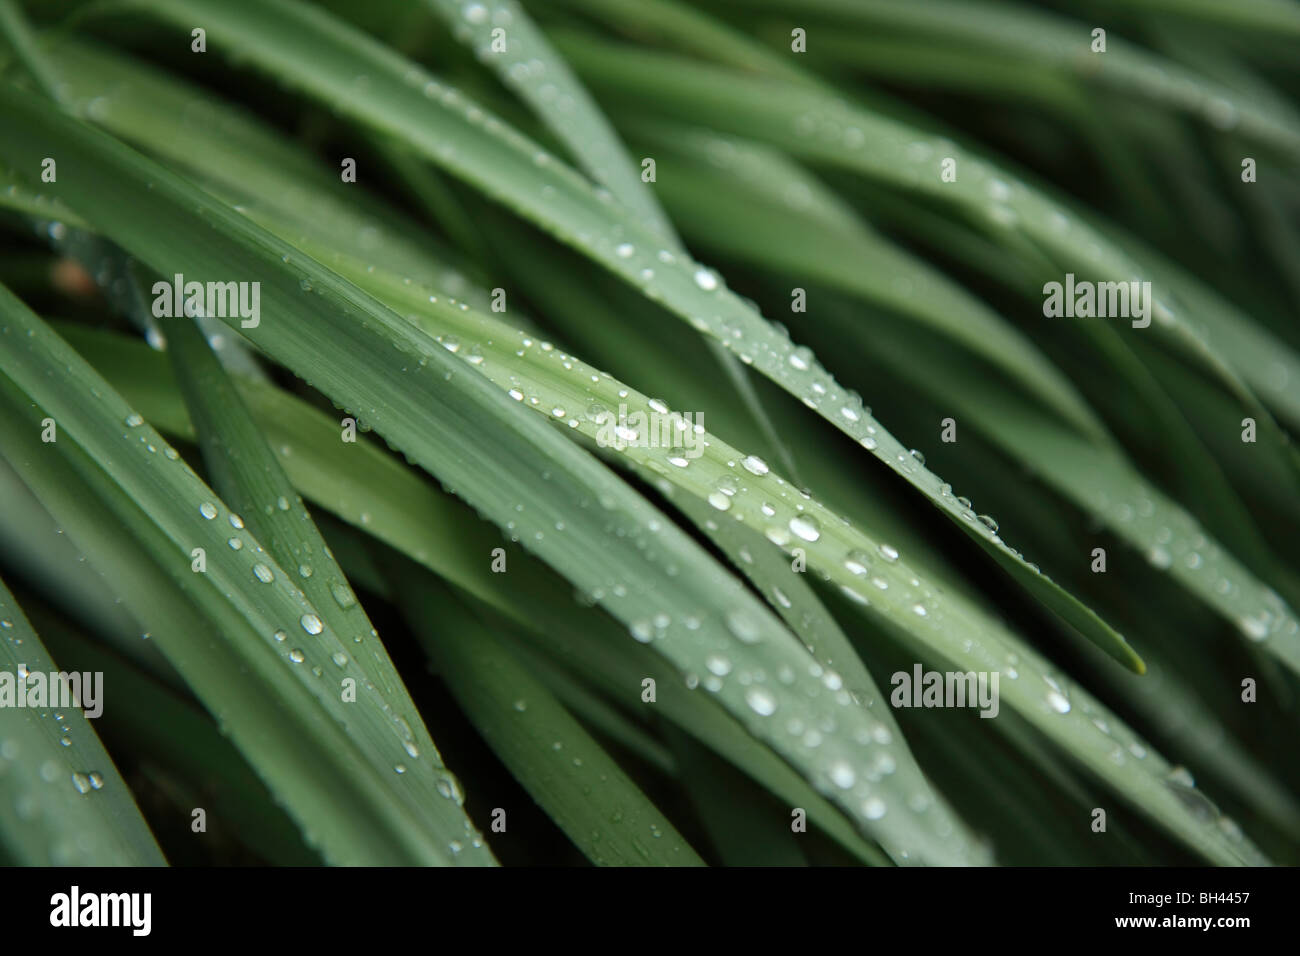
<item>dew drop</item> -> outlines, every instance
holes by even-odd
[[[705,663],[706,668],[713,674],[719,677],[725,676],[731,671],[732,667],[731,663],[725,656],[714,654],[706,658]]]
[[[856,781],[856,774],[852,767],[845,761],[837,761],[829,767],[829,775],[833,784],[841,789],[850,789]]]
[[[773,696],[765,688],[755,686],[750,688],[745,695],[745,700],[753,711],[761,716],[769,716],[775,712],[777,705]]]
[[[866,574],[870,564],[870,559],[865,553],[860,550],[853,550],[846,555],[843,562],[844,566],[848,571],[856,576],[861,576]]]
[[[821,535],[820,526],[817,520],[811,515],[798,515],[790,520],[789,525],[791,532],[804,541],[813,542],[817,541]]]
[[[339,607],[343,609],[347,609],[357,604],[356,599],[352,591],[344,584],[340,582],[334,582],[331,586],[331,593]]]

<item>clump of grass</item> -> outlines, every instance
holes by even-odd
[[[1248,2],[1218,13],[1155,2],[1063,12],[1017,4],[570,0],[558,4],[133,0],[0,9],[0,242],[0,424],[4,666],[101,672],[109,691],[102,721],[77,720],[48,707],[0,708],[0,849],[16,863],[190,863],[1046,864],[1294,863],[1300,855],[1300,778],[1285,746],[1300,663],[1296,401],[1296,90],[1274,38],[1298,27],[1278,5]],[[1049,316],[1047,288],[1069,277],[1133,292],[1132,309],[1110,318]],[[925,700],[910,680],[960,674],[991,697]],[[40,828],[2,814],[40,803]]]

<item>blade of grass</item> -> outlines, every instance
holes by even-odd
[[[126,785],[81,707],[19,706],[12,702],[0,708],[0,844],[17,864],[32,866],[161,866],[167,864]],[[43,685],[58,668],[4,583],[0,580],[0,673],[14,682],[14,692],[26,701],[35,700],[37,675]],[[116,708],[127,704],[113,701],[118,688],[101,684],[97,706]],[[53,686],[45,686],[41,700],[54,691]],[[83,702],[91,695],[83,689]]]
[[[424,0],[426,6],[436,11],[452,28],[453,35],[467,45],[545,124],[569,148],[572,158],[631,212],[642,226],[680,248],[675,232],[652,190],[633,170],[639,168],[593,100],[519,3],[508,0],[490,0],[470,7],[454,0]],[[502,29],[507,37],[505,44],[494,44],[493,33]]]
[[[887,0],[800,0],[798,7],[801,16],[827,16],[844,28],[893,31],[921,36],[937,44],[951,44],[969,50],[979,49],[999,58],[1014,58],[1060,70],[1082,81],[1101,84],[1132,97],[1141,98],[1158,107],[1181,111],[1206,123],[1211,129],[1236,132],[1300,158],[1300,126],[1292,115],[1279,115],[1264,104],[1240,98],[1232,89],[1126,41],[1112,31],[1103,57],[1090,51],[1092,24],[1021,6],[977,0],[930,0],[900,4]],[[790,9],[790,0],[723,0],[723,7]]]
[[[1182,805],[1163,789],[1160,767],[1168,767],[1154,753],[1146,755],[1135,778],[1132,765],[1121,769],[1115,765],[1110,755],[1115,746],[1135,745],[1145,753],[1145,749],[1119,722],[1077,689],[1067,692],[1052,689],[1062,687],[1062,681],[1046,670],[1044,662],[1017,641],[1003,647],[1002,640],[987,624],[967,633],[979,633],[980,639],[979,650],[972,655],[972,648],[959,649],[960,640],[942,636],[949,629],[939,620],[940,612],[951,617],[955,612],[961,619],[972,613],[950,597],[941,598],[931,592],[925,601],[938,601],[933,612],[928,610],[924,619],[910,614],[904,605],[913,598],[906,597],[896,616],[886,616],[886,621],[909,632],[944,659],[954,659],[967,669],[984,670],[984,666],[1000,659],[996,648],[1002,645],[1004,655],[1015,654],[1021,662],[1018,666],[1022,673],[1038,675],[1046,687],[1048,706],[1030,696],[1021,696],[1019,692],[1026,684],[1016,681],[1008,693],[1013,699],[1012,704],[1037,726],[1060,741],[1071,740],[1076,746],[1096,735],[1097,759],[1084,761],[1092,770],[1123,790],[1133,794],[1148,772],[1154,771],[1157,790],[1146,794],[1143,799],[1168,798],[1171,809]],[[521,337],[499,328],[474,343],[474,326],[466,324],[472,320],[481,324],[489,322],[485,317],[475,317],[458,309],[442,310],[461,324],[454,326],[460,335],[457,342],[481,361],[472,365],[487,375],[503,374],[502,387],[523,385],[538,398],[537,407],[544,410],[560,403],[581,405],[594,399],[609,401],[612,395],[589,391],[576,394],[571,390],[590,379],[589,370],[577,365],[570,356],[556,353],[534,353],[544,356],[531,367],[538,369],[572,366],[564,377],[570,379],[565,391],[557,391],[558,385],[544,386],[535,381],[524,381],[518,371],[511,371],[505,356],[515,354]],[[839,536],[837,519],[827,514],[814,501],[804,506],[822,531],[814,541],[804,542],[810,555],[809,562],[861,598],[858,580],[835,556],[836,548],[825,551],[827,537]],[[862,561],[872,564],[874,573],[886,584],[886,595],[890,594],[890,584],[896,585],[894,592],[909,593],[913,587],[907,579],[917,580],[904,564],[866,558],[866,552],[875,553],[878,549],[874,541],[851,538],[839,544],[839,553],[863,555]],[[704,479],[698,478],[700,466],[707,459],[699,459],[688,469],[675,469],[658,461],[645,461],[648,466],[681,483],[685,481],[681,476],[688,475],[692,481],[684,483],[697,497],[706,498],[713,490]],[[1052,700],[1065,701],[1065,693],[1073,694],[1077,722],[1069,722],[1077,731],[1063,730],[1057,709],[1050,706]],[[729,507],[733,517],[743,509],[748,510],[749,488],[733,488],[734,511]],[[912,619],[933,621],[941,634],[936,635],[920,626],[908,626]],[[771,502],[791,493],[764,482]],[[1115,728],[1098,734],[1099,726],[1089,718],[1099,712],[1104,724]],[[1227,839],[1218,830],[1210,830],[1209,844],[1221,839],[1227,846]],[[627,403],[645,402],[644,398],[627,394],[619,396]],[[731,454],[733,465],[736,454],[723,447],[723,461]],[[619,392],[627,392],[614,383],[609,388]],[[470,349],[471,342],[480,346],[476,352]],[[1065,702],[1066,713],[1071,713],[1071,703]],[[723,465],[721,475],[727,476],[731,474]],[[428,312],[438,312],[431,306],[423,306]],[[872,599],[877,605],[882,599],[878,596]],[[702,487],[697,486],[701,480],[707,483]],[[710,448],[720,446],[716,441]]]
[[[581,642],[594,638],[595,623],[584,619],[576,628],[569,612],[573,602],[557,593],[557,582],[524,553],[517,554],[490,529],[369,445],[359,444],[345,468],[330,451],[337,428],[323,413],[273,387],[241,380],[236,383],[299,492],[429,569],[515,622],[536,639],[561,637],[585,647],[572,658],[578,675],[589,678],[593,659],[619,653],[600,640],[590,645]],[[863,860],[881,862],[880,854],[857,837],[841,815],[806,785],[791,769],[716,708],[692,696],[670,696],[661,701],[662,712],[788,803],[808,809],[809,819]],[[190,441],[194,434],[165,357],[121,335],[61,324],[60,332],[95,361],[112,383],[159,428]],[[507,545],[509,575],[495,575],[481,558],[498,545]],[[609,685],[640,686],[623,672],[599,671]],[[369,581],[379,594],[389,596],[386,580]],[[601,633],[603,640],[620,636]]]
[[[6,405],[5,456],[93,562],[99,566],[133,614],[154,636],[155,642],[219,720],[328,859],[339,862],[394,861],[442,862],[442,850],[432,839],[440,820],[428,809],[420,821],[408,802],[391,791],[402,784],[377,775],[367,753],[399,750],[390,728],[364,739],[366,750],[344,729],[347,713],[327,719],[328,709],[345,707],[334,687],[327,690],[293,660],[300,642],[275,637],[289,627],[310,632],[315,611],[249,534],[229,521],[231,514],[166,445],[79,357],[5,290],[0,290],[5,334],[0,336],[0,389]],[[272,569],[274,583],[262,584],[248,569],[258,559]],[[193,572],[191,548],[203,547],[208,558],[206,573]],[[41,443],[42,419],[56,421],[59,441]]]
[[[725,652],[759,686],[729,680],[715,694],[736,717],[811,779],[828,781],[841,762],[859,764],[864,750],[872,750],[869,721],[853,709],[848,695],[828,694],[807,653],[769,612],[682,532],[571,442],[514,407],[514,403],[393,312],[180,179],[93,129],[40,109],[28,98],[0,89],[1,151],[8,155],[58,145],[62,159],[61,191],[107,235],[161,274],[258,276],[264,313],[275,318],[243,331],[260,349],[319,385],[336,403],[360,411],[380,433],[512,533],[639,633],[641,622],[665,615],[670,621],[654,647],[683,672],[702,672],[711,653]],[[882,824],[869,810],[870,784],[863,778],[855,788],[836,788],[833,799],[867,831],[876,832],[914,859],[962,861],[972,848],[937,805],[924,820],[899,814]],[[814,752],[768,719],[778,706],[786,717],[814,718],[814,700],[831,702],[842,723]],[[8,136],[9,124],[41,133],[38,138]],[[785,686],[766,676],[789,671],[794,683]],[[95,184],[115,182],[112,192]]]
[[[174,23],[206,22],[209,38],[238,46],[245,61],[289,80],[363,125],[403,139],[428,158],[539,225],[713,337],[883,461],[982,546],[1022,586],[1065,621],[1127,661],[1123,639],[1072,596],[1028,565],[1021,555],[986,528],[952,496],[943,496],[941,480],[925,468],[813,359],[789,363],[795,347],[702,265],[663,248],[662,240],[624,217],[611,228],[610,215],[619,207],[601,200],[582,178],[516,132],[507,129],[454,89],[446,88],[416,66],[322,12],[283,0],[253,5],[243,0],[181,0],[163,5],[149,0],[133,0],[123,6]],[[341,80],[361,73],[369,80],[360,86]]]
[[[1072,272],[1124,282],[1148,274],[1153,282],[1152,328],[1218,377],[1258,417],[1272,442],[1285,443],[1255,391],[1293,419],[1300,415],[1300,399],[1284,383],[1300,379],[1300,356],[1230,308],[1212,305],[1204,294],[1183,305],[1190,279],[1177,281],[1152,255],[1138,255],[1130,240],[1093,224],[1072,205],[1001,170],[955,143],[865,110],[829,93],[750,77],[658,53],[622,49],[575,33],[558,38],[559,46],[580,73],[602,93],[633,108],[620,110],[620,121],[632,120],[638,111],[666,119],[706,125],[773,145],[809,160],[849,170],[958,208],[998,233],[1004,243],[1024,243],[1039,247]],[[940,180],[939,165],[945,156],[954,158],[961,172],[953,183]],[[662,78],[649,98],[637,78],[651,72]]]
[[[38,605],[31,616],[39,623],[49,645],[78,670],[103,671],[106,686],[113,688],[120,703],[104,713],[105,737],[130,746],[140,759],[173,775],[195,782],[194,797],[211,817],[224,819],[250,850],[278,865],[319,865],[320,857],[305,846],[292,820],[273,798],[229,741],[220,735],[208,714],[76,630],[51,611]],[[178,807],[188,815],[191,807]]]
[[[652,147],[669,173],[661,188],[694,241],[763,266],[778,268],[796,281],[819,281],[895,310],[899,315],[925,324],[980,355],[1088,436],[1104,441],[1104,428],[1067,379],[1027,340],[981,302],[938,272],[870,231],[846,205],[798,165],[758,144],[674,124],[655,125]]]
[[[693,849],[631,779],[536,678],[443,586],[429,581],[427,573],[400,558],[391,565],[397,593],[416,635],[476,728],[517,779],[592,862],[598,865],[703,865]]]
[[[349,726],[365,722],[364,713],[373,727],[362,738],[382,737],[373,728],[387,724],[398,737],[407,758],[401,765],[409,783],[399,792],[417,804],[441,806],[440,794],[448,788],[458,790],[371,622],[228,377],[195,324],[183,316],[169,326],[169,349],[212,484],[258,539],[267,542],[267,552],[280,568],[297,570],[292,583],[315,609],[322,629],[302,652],[302,666],[319,673],[329,668],[338,680],[354,680],[365,692],[357,695],[355,706],[341,709]],[[456,811],[451,820],[466,830],[455,838],[458,846],[472,848],[466,857],[476,856],[476,835]],[[377,773],[390,771],[392,754],[374,750]],[[268,565],[254,565],[253,574],[262,583],[272,573]]]
[[[633,172],[637,167],[613,128],[519,3],[508,0],[492,0],[477,7],[464,8],[457,0],[425,0],[452,25],[454,35],[474,47],[480,59],[494,69],[500,79],[515,92],[568,148],[572,157],[589,172],[593,179],[625,205],[645,229],[660,236],[667,248],[680,255],[686,252],[651,188]],[[739,359],[714,340],[706,339],[707,346],[718,360],[731,383],[792,476],[797,477],[797,466],[762,406]],[[502,50],[494,41],[493,33],[508,28],[509,39]]]

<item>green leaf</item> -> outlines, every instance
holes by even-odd
[[[236,517],[98,375],[6,290],[0,289],[0,390],[6,409],[4,429],[6,457],[45,505],[117,589],[136,618],[155,635],[155,642],[230,734],[273,791],[283,799],[309,838],[334,862],[446,862],[445,848],[436,841],[439,830],[463,837],[469,821],[440,809],[447,801],[419,804],[397,778],[377,775],[376,756],[402,753],[397,729],[365,719],[370,707],[349,713],[336,685],[327,686],[302,664],[318,621],[317,612]],[[194,572],[195,547],[205,551],[206,572]],[[253,569],[259,563],[270,568],[272,580],[264,584]],[[52,419],[57,439],[47,443],[38,438]]]
[[[39,166],[35,142],[60,149],[60,185],[71,204],[122,247],[161,274],[256,276],[266,321],[241,331],[260,349],[318,386],[338,404],[354,410],[394,444],[601,603],[636,633],[661,616],[669,618],[654,647],[683,673],[703,673],[711,656],[725,652],[750,684],[727,680],[716,692],[731,714],[812,780],[844,779],[839,766],[862,764],[863,754],[883,746],[870,736],[874,721],[822,682],[820,668],[770,613],[681,531],[589,456],[517,407],[497,389],[389,309],[178,178],[102,134],[40,109],[28,98],[0,90],[4,155]],[[855,773],[856,787],[836,788],[834,801],[862,827],[913,859],[961,861],[972,851],[938,805],[922,820],[897,815],[881,825],[866,775]],[[779,707],[785,719],[813,720],[818,699],[835,706],[839,728],[814,750],[769,719]],[[19,126],[40,138],[8,135]],[[611,536],[625,543],[610,550]],[[773,677],[789,673],[790,685]]]
[[[81,707],[17,705],[15,697],[0,704],[0,844],[12,860],[26,866],[161,866],[167,864],[132,796]],[[5,586],[0,580],[0,685],[9,684],[9,693],[34,702],[33,693],[51,705],[55,686],[50,675],[61,672]],[[80,701],[88,709],[127,707],[127,700],[113,698],[120,689],[104,681],[99,673],[97,701],[87,688],[80,691]],[[85,680],[95,681],[94,672],[80,673],[75,686],[85,688]]]
[[[520,4],[511,0],[493,0],[469,6],[454,0],[425,0],[426,5],[437,11],[452,28],[456,37],[474,49],[481,62],[491,67],[501,80],[533,110],[568,148],[574,158],[596,182],[602,184],[633,213],[642,226],[679,246],[671,225],[652,191],[633,170],[639,169],[600,110]]]
[[[585,180],[459,93],[439,83],[417,66],[317,10],[283,0],[254,4],[241,0],[187,0],[158,4],[148,0],[133,0],[128,6],[179,24],[203,21],[213,42],[237,45],[243,59],[286,79],[366,127],[403,140],[419,153],[531,220],[714,338],[884,462],[990,553],[1025,588],[1051,610],[1132,667],[1139,663],[1120,635],[1044,575],[1031,569],[1021,555],[981,524],[954,496],[942,494],[942,480],[922,467],[894,437],[872,418],[860,398],[837,384],[813,358],[807,358],[707,268],[664,247],[663,239],[616,213],[618,207],[603,201]],[[358,85],[343,78],[364,74],[366,81]]]
[[[446,589],[430,583],[425,574],[405,563],[396,567],[399,592],[414,630],[475,727],[520,782],[592,862],[598,865],[703,865],[699,857],[668,820],[604,750],[507,648]]]
[[[240,379],[237,386],[299,492],[452,583],[513,621],[551,654],[567,653],[577,675],[589,679],[594,668],[606,681],[602,686],[638,686],[655,656],[638,644],[622,645],[627,653],[611,648],[617,630],[586,618],[574,622],[570,598],[557,594],[556,580],[525,554],[508,549],[509,575],[494,574],[482,556],[504,543],[487,526],[367,443],[358,443],[345,468],[338,459],[335,425],[322,413],[275,387]],[[810,820],[860,858],[880,863],[879,852],[864,844],[835,809],[716,706],[693,695],[665,695],[658,704],[663,713],[790,805],[807,809]],[[165,358],[138,342],[72,324],[59,328],[137,408],[166,432],[192,441],[194,433]],[[366,583],[379,594],[388,595],[387,582],[379,577]]]

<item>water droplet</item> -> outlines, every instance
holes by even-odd
[[[867,819],[874,820],[882,818],[886,812],[886,805],[883,800],[877,797],[872,797],[865,800],[862,804],[861,809],[863,814]]]
[[[856,576],[860,576],[865,575],[870,565],[870,557],[860,550],[852,550],[845,557],[843,562],[844,566],[848,571]]]
[[[1177,765],[1170,769],[1166,776],[1168,782],[1176,785],[1190,788],[1195,786],[1195,782],[1194,778],[1190,772],[1185,766]]]
[[[1168,569],[1172,563],[1172,557],[1169,551],[1163,547],[1156,545],[1151,548],[1147,553],[1147,559],[1152,566],[1158,569]]]
[[[765,688],[755,686],[746,690],[745,700],[753,711],[761,716],[769,716],[775,712],[777,705],[774,697]]]
[[[319,635],[323,630],[323,624],[317,615],[308,613],[302,616],[300,620],[300,624],[307,633],[313,635]]]
[[[804,541],[813,542],[817,541],[821,535],[819,522],[812,515],[797,515],[789,521],[789,528],[794,534]]]
[[[1240,618],[1237,622],[1239,629],[1251,640],[1257,642],[1264,641],[1269,635],[1270,614],[1266,611],[1259,616]]]
[[[334,582],[331,586],[331,592],[336,602],[341,608],[346,609],[352,607],[357,603],[353,592],[344,584],[340,582]]]
[[[274,574],[268,566],[262,563],[259,563],[253,566],[253,573],[256,578],[263,583],[271,583],[274,579]]]
[[[1052,690],[1047,693],[1046,700],[1047,704],[1055,711],[1062,714],[1068,713],[1071,709],[1071,704],[1062,694],[1055,690]]]
[[[841,789],[850,789],[856,781],[856,774],[852,767],[845,761],[837,761],[829,767],[829,775],[832,783]]]
[[[714,654],[706,658],[705,663],[706,668],[713,674],[719,677],[725,676],[731,671],[732,667],[731,663],[725,656]]]
[[[892,563],[898,560],[899,556],[897,549],[890,545],[882,543],[879,547],[879,552],[885,560]]]
[[[770,470],[769,467],[764,460],[754,455],[750,455],[741,461],[742,466],[751,473],[760,476],[768,474]]]
[[[732,611],[727,615],[726,622],[729,631],[739,640],[743,643],[750,644],[757,643],[761,637],[758,625],[749,615],[742,611]]]
[[[436,784],[437,791],[445,798],[453,800],[459,805],[463,805],[464,801],[464,795],[458,781],[448,773],[444,773],[440,775]]]
[[[206,520],[211,520],[215,518],[217,514],[217,510],[213,504],[204,501],[199,508],[200,513]]]
[[[694,274],[694,280],[697,286],[705,291],[715,291],[718,287],[718,280],[715,274],[711,271],[704,268],[700,268]]]
[[[295,648],[288,653],[289,660],[295,663],[302,663],[305,659],[304,653],[301,649]]]

